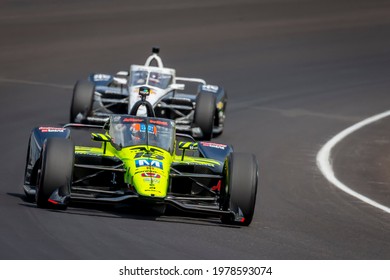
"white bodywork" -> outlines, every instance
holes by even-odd
[[[137,101],[141,99],[139,92],[139,87],[146,86],[151,89],[151,94],[145,99],[154,106],[168,93],[174,90],[184,90],[184,84],[177,84],[177,81],[202,83],[200,84],[206,85],[206,81],[202,79],[192,78],[176,77],[176,73],[175,69],[163,67],[162,59],[155,53],[147,58],[145,65],[131,65],[129,79],[129,103],[128,112],[130,113],[131,109]],[[138,111],[137,115],[146,115],[146,107],[140,107]],[[151,66],[153,61],[156,61],[157,66]]]
[[[144,65],[131,65],[129,71],[118,71],[116,75],[96,74],[90,77],[91,82],[95,84],[92,109],[90,113],[80,112],[75,118],[74,122],[81,122],[85,121],[93,123],[99,123],[107,121],[110,115],[117,112],[131,114],[135,105],[141,98],[139,92],[141,87],[148,87],[151,93],[145,98],[158,113],[168,117],[173,118],[176,124],[176,129],[181,132],[189,132],[194,137],[203,137],[202,129],[195,120],[197,109],[197,104],[199,96],[203,96],[204,91],[218,95],[221,89],[217,86],[207,84],[205,80],[197,78],[180,77],[176,77],[176,69],[164,67],[162,60],[158,55],[158,49],[153,49],[153,54],[148,57]],[[218,124],[213,127],[213,133],[217,134],[223,132],[224,112],[223,108],[225,100],[224,95],[222,99],[216,103]],[[146,106],[137,106],[137,110],[136,114],[140,116],[147,116]],[[190,85],[187,92],[183,92],[188,84]],[[210,123],[214,121],[210,117]]]

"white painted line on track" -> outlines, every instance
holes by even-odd
[[[342,131],[325,144],[317,154],[317,165],[320,170],[326,178],[331,183],[341,190],[354,197],[360,200],[384,211],[390,214],[390,208],[379,203],[353,190],[347,186],[337,179],[335,175],[332,167],[331,152],[332,148],[339,142],[350,134],[365,126],[388,116],[390,116],[390,111],[384,112],[366,119]]]

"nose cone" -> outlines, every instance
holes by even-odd
[[[143,196],[163,198],[166,197],[167,193],[168,185],[168,181],[167,177],[162,174],[153,172],[141,172],[134,175],[133,180],[134,185],[139,195]]]

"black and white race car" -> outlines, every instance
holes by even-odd
[[[104,74],[90,74],[87,80],[79,80],[74,87],[70,113],[70,122],[79,123],[105,123],[111,114],[134,114],[132,110],[133,106],[139,99],[139,88],[146,86],[152,89],[147,101],[151,103],[156,113],[156,117],[167,118],[175,120],[177,131],[189,134],[195,138],[207,140],[219,135],[223,132],[227,101],[227,94],[221,86],[207,84],[205,80],[196,78],[177,77],[175,69],[164,67],[159,54],[159,48],[153,48],[152,53],[147,59],[144,65],[131,65],[129,71],[120,71],[114,75]],[[146,111],[140,108],[138,115],[145,115]],[[187,92],[185,88],[196,88],[191,92]]]

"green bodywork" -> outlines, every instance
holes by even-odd
[[[173,152],[171,153],[159,147],[147,145],[139,145],[127,147],[119,149],[113,145],[109,135],[107,134],[92,134],[92,138],[96,141],[102,141],[102,146],[99,148],[80,146],[75,146],[75,155],[93,155],[101,157],[117,158],[121,160],[123,164],[122,168],[124,172],[124,182],[129,188],[133,188],[139,196],[155,198],[165,198],[169,191],[171,166],[186,165],[203,165],[209,167],[215,167],[222,164],[216,160],[190,156],[186,156],[184,150],[182,155],[177,155]],[[180,142],[180,149],[197,149],[195,142]]]

